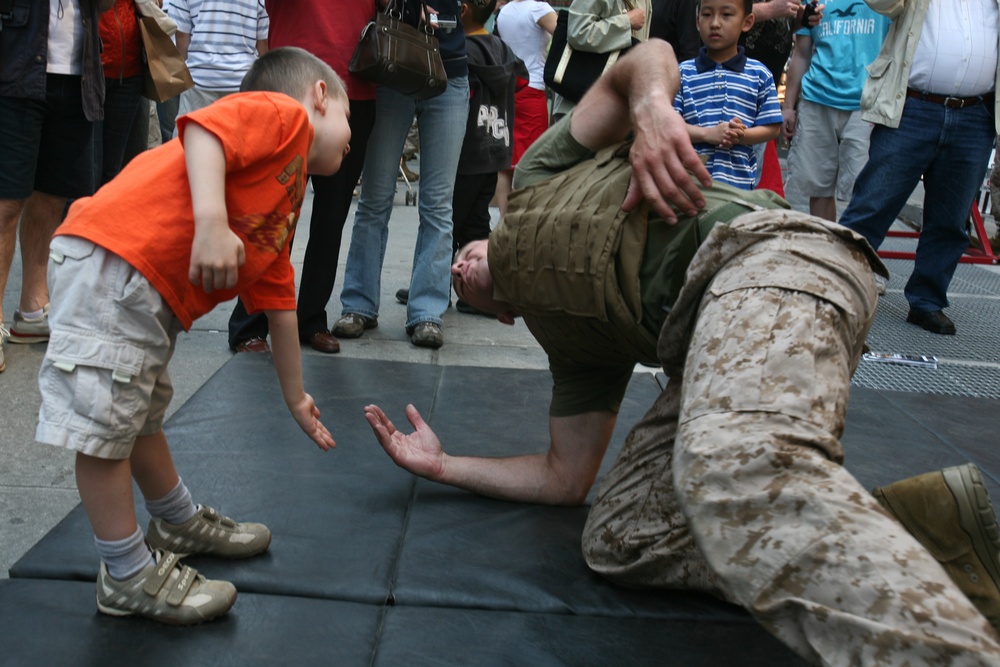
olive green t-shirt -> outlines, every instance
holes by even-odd
[[[768,190],[745,191],[718,184],[704,190],[707,205],[696,217],[680,216],[677,224],[669,225],[655,215],[648,220],[645,245],[639,271],[639,287],[643,313],[630,326],[643,328],[648,335],[637,336],[635,331],[623,331],[621,322],[606,322],[556,311],[523,313],[524,321],[548,355],[554,383],[550,415],[565,416],[600,410],[618,411],[636,363],[656,363],[656,337],[683,284],[686,270],[701,243],[715,224],[728,222],[739,215],[761,209],[790,207],[785,201]],[[545,188],[545,180],[595,156],[593,151],[579,144],[569,132],[571,116],[566,116],[538,139],[525,154],[517,166],[514,178],[514,188]],[[490,263],[496,281],[498,272]],[[636,340],[649,341],[637,346]]]

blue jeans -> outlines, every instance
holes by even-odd
[[[158,120],[159,122],[161,137],[161,143],[166,143],[172,139],[175,127],[175,123],[179,107],[179,95],[172,98],[161,103],[156,103]]]
[[[875,125],[871,135],[868,162],[857,178],[851,200],[839,223],[863,235],[876,250],[923,175],[925,192],[922,229],[919,238],[913,271],[905,287],[904,293],[913,311],[926,313],[948,307],[947,291],[960,258],[969,245],[966,223],[974,198],[983,181],[996,134],[991,103],[983,103],[962,109],[951,109],[939,104],[908,97],[898,129]]]
[[[341,300],[343,312],[377,318],[380,302],[381,276],[402,148],[413,117],[417,118],[420,140],[420,178],[418,198],[419,225],[413,259],[406,326],[412,327],[421,322],[440,323],[450,297],[450,271],[452,244],[452,197],[468,111],[468,77],[450,78],[446,91],[439,96],[419,101],[380,85],[376,95],[376,120],[367,148],[362,179],[362,192],[358,204],[346,266]]]

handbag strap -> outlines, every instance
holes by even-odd
[[[423,0],[389,0],[385,8],[384,13],[389,17],[412,26],[421,31],[429,35],[433,35],[433,29],[428,22],[421,16],[427,12]]]

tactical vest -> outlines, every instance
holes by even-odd
[[[656,337],[661,323],[680,290],[688,264],[712,227],[750,211],[789,207],[785,201],[768,191],[745,191],[718,184],[703,191],[707,204],[695,217],[681,216],[676,225],[668,226],[660,219],[649,220],[649,207],[645,204],[628,213],[621,211],[632,171],[628,158],[629,142],[600,151],[596,156],[550,178],[512,193],[505,218],[490,235],[488,252],[496,299],[512,303],[532,329],[532,318],[562,319],[566,316],[589,318],[617,344],[632,348],[636,361],[655,360]],[[653,295],[660,316],[643,320],[643,302],[651,300],[639,284],[650,224],[667,226],[655,233],[657,256],[669,262],[670,279],[660,287],[664,293]]]

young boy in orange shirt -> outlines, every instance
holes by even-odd
[[[260,57],[245,77],[240,92],[178,119],[179,139],[140,156],[93,197],[77,200],[51,243],[49,270],[51,339],[39,376],[42,399],[36,440],[76,451],[76,480],[102,562],[97,585],[97,608],[108,615],[141,615],[165,623],[182,625],[207,621],[227,612],[237,595],[230,582],[207,580],[177,560],[188,554],[204,554],[235,558],[257,555],[268,548],[272,536],[264,525],[236,522],[193,502],[174,465],[161,424],[172,393],[167,367],[178,332],[219,303],[240,296],[251,311],[263,310],[269,318],[275,368],[286,404],[298,425],[324,451],[335,445],[311,396],[303,390],[293,274],[288,247],[304,196],[307,173],[333,174],[349,150],[348,102],[342,82],[329,66],[302,49],[282,48]],[[136,479],[152,518],[145,536],[137,525],[131,479]]]

